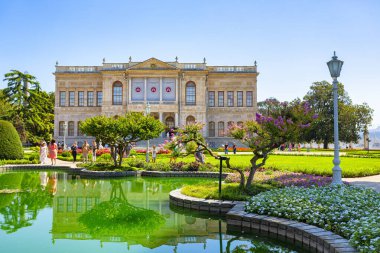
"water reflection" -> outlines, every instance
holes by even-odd
[[[46,172],[0,173],[0,219],[1,229],[9,233],[15,232],[24,227],[31,226],[40,210],[51,207],[52,213],[52,225],[48,228],[52,241],[51,248],[58,239],[70,249],[74,242],[97,240],[101,247],[106,243],[121,242],[134,252],[138,252],[142,249],[151,252],[167,252],[168,246],[171,252],[276,252],[294,252],[282,246],[268,242],[260,237],[243,238],[239,235],[227,233],[225,221],[187,212],[183,210],[179,211],[170,207],[168,195],[170,191],[179,188],[184,184],[198,183],[201,179],[170,178],[172,179],[148,178],[134,178],[105,180],[85,179],[78,176],[64,173]],[[0,238],[0,250],[2,242],[6,242],[4,238]],[[42,219],[50,219],[49,216]]]
[[[0,220],[0,228],[8,233],[13,233],[17,231],[21,228],[31,226],[33,220],[35,220],[39,211],[47,206],[51,206],[53,198],[51,185],[42,186],[40,183],[40,178],[38,173],[11,173],[7,174],[0,174],[0,213],[2,217]]]

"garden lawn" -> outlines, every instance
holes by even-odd
[[[279,155],[270,155],[266,163],[265,168],[271,168],[275,170],[296,172],[299,173],[327,176],[332,176],[332,171],[333,165],[332,161],[333,157],[313,156],[301,156]],[[360,177],[380,174],[380,158],[365,158],[341,157],[341,165],[343,177]],[[231,158],[230,161],[232,167],[247,168],[250,166],[251,155],[227,155]],[[219,167],[219,160],[209,156],[206,156],[206,162],[210,163],[217,168]],[[169,162],[170,158],[168,155],[158,155],[156,161]],[[193,156],[189,156],[184,158],[179,158],[175,161],[193,162],[195,160]],[[224,162],[223,165],[225,167]]]
[[[268,168],[272,168],[276,170],[288,171],[309,174],[328,176],[332,176],[332,171],[333,165],[332,161],[333,157],[325,157],[303,156],[287,156],[275,155],[269,157],[264,167]],[[361,158],[345,157],[341,157],[341,162],[340,166],[342,169],[342,173],[343,177],[359,177],[380,174],[380,158]]]

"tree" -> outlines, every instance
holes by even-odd
[[[26,106],[28,101],[29,94],[36,92],[40,92],[41,88],[39,83],[34,76],[27,73],[27,72],[23,73],[17,70],[11,70],[11,72],[5,74],[5,78],[4,81],[7,81],[8,85],[4,90],[4,94],[5,94],[9,102],[16,107],[16,110],[21,110],[21,108]]]
[[[258,109],[258,111],[261,115],[268,116],[279,111],[281,107],[280,102],[280,101],[275,98],[272,97],[257,103]]]
[[[3,90],[5,100],[12,108],[4,118],[10,121],[14,124],[19,135],[22,141],[25,142],[39,143],[41,139],[51,139],[51,135],[54,127],[54,93],[49,94],[41,90],[39,83],[34,76],[17,70],[11,70],[11,72],[6,74],[4,81],[8,81],[8,87]]]
[[[4,94],[3,90],[0,90],[0,109],[1,113],[0,115],[0,119],[5,120],[9,120],[11,115],[12,110],[13,112],[13,107],[7,100]]]
[[[333,142],[334,127],[333,124],[333,113],[334,109],[333,104],[333,99],[332,84],[325,81],[320,82],[316,82],[310,87],[310,91],[305,95],[304,100],[310,104],[314,112],[318,114],[319,118],[311,126],[305,137],[305,141],[310,141],[323,142],[324,149],[328,148],[328,144]],[[364,130],[368,127],[372,120],[373,111],[367,104],[359,105],[354,105],[344,88],[343,84],[339,83],[338,88],[339,126],[339,140],[346,142],[356,142],[360,139],[359,132]]]
[[[239,140],[250,148],[253,153],[253,157],[250,161],[251,165],[247,181],[245,182],[244,174],[240,169],[235,169],[240,173],[241,179],[240,186],[245,189],[249,188],[253,181],[256,170],[261,167],[264,166],[269,155],[273,150],[288,142],[293,142],[297,143],[301,142],[305,132],[317,115],[314,115],[308,103],[296,100],[289,104],[286,102],[280,103],[279,108],[280,109],[268,116],[264,116],[258,113],[256,115],[256,120],[249,121],[245,122],[243,126],[234,125],[230,128],[229,133],[234,138]]]
[[[164,129],[164,125],[153,117],[149,115],[145,117],[142,113],[136,112],[130,112],[123,116],[106,117],[102,115],[89,118],[82,122],[80,128],[83,133],[95,137],[97,140],[110,145],[112,155],[114,162],[114,166],[121,166],[123,154],[131,143],[158,137]],[[117,161],[117,153],[119,157]]]

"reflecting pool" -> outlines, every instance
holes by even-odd
[[[0,252],[68,252],[72,253],[79,252],[171,252],[175,253],[220,252],[306,252],[301,249],[288,246],[280,242],[255,235],[244,235],[228,232],[224,221],[216,217],[177,209],[169,206],[169,191],[180,188],[183,184],[192,184],[210,179],[168,178],[145,178],[137,177],[121,179],[85,179],[78,176],[65,173],[28,171],[29,172],[6,172],[0,173]]]

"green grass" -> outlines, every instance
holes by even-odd
[[[332,161],[333,157],[323,157],[301,156],[270,156],[265,166],[267,168],[272,168],[276,170],[288,171],[309,174],[329,176],[332,176],[332,171],[333,165]],[[359,177],[380,174],[380,159],[376,158],[361,158],[345,157],[341,157],[341,163],[342,173],[343,177]]]
[[[271,168],[275,170],[297,172],[301,173],[328,176],[332,176],[332,171],[333,165],[332,161],[333,157],[319,156],[274,155],[270,155],[264,167]],[[341,165],[343,177],[360,177],[380,174],[380,158],[347,157],[341,157]],[[233,167],[248,168],[250,164],[249,160],[253,157],[250,155],[227,155],[231,158],[230,162]],[[219,160],[209,156],[206,156],[206,162],[211,164],[215,167],[215,171],[217,171],[219,167]],[[157,162],[170,163],[170,155],[159,154],[157,157]],[[181,161],[187,163],[195,161],[194,156],[188,156],[183,158],[177,158],[176,163]],[[145,161],[145,154],[138,154],[135,158],[144,159]],[[359,154],[363,151],[351,151]],[[125,158],[123,163],[132,158]],[[373,156],[379,151],[373,151]],[[225,163],[222,167],[226,168]]]
[[[233,200],[239,200],[246,201],[250,196],[255,195],[261,192],[269,190],[275,188],[275,186],[268,184],[264,184],[256,183],[246,192],[242,192],[239,188],[239,183],[227,183],[229,184],[223,183],[222,186],[222,193],[219,199],[218,182],[210,182],[206,184],[202,183],[193,185],[188,185],[183,187],[181,191],[182,194],[189,196],[206,199],[210,199]]]

